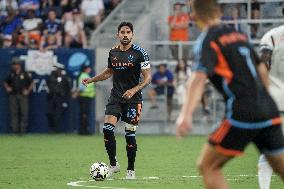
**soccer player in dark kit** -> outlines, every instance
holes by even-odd
[[[109,157],[110,165],[109,177],[120,170],[120,166],[116,158],[116,142],[114,132],[115,125],[118,121],[120,119],[126,123],[125,130],[126,148],[128,160],[128,164],[126,176],[126,179],[135,179],[135,173],[134,166],[136,155],[137,147],[135,135],[137,126],[138,125],[142,108],[142,97],[141,90],[151,82],[151,72],[148,54],[144,49],[136,45],[132,44],[133,32],[133,25],[128,22],[122,22],[118,27],[117,37],[118,37],[121,43],[117,46],[112,48],[109,53],[108,66],[103,72],[91,78],[82,80],[82,84],[86,85],[92,82],[96,82],[105,80],[113,76],[113,87],[108,102],[106,106],[104,127],[103,128],[105,147]],[[143,81],[140,81],[141,73],[143,76]]]
[[[260,153],[264,154],[274,171],[284,180],[284,139],[281,127],[281,120],[279,112],[275,103],[267,91],[268,85],[267,72],[265,63],[260,61],[245,35],[238,32],[234,29],[220,23],[220,7],[216,0],[192,0],[192,15],[202,32],[195,45],[195,71],[190,78],[188,82],[187,97],[177,121],[177,135],[180,137],[186,135],[192,126],[192,115],[198,104],[201,98],[208,77],[214,86],[223,96],[226,103],[226,113],[222,122],[218,128],[209,136],[208,143],[204,145],[203,149],[199,158],[198,165],[199,170],[203,177],[205,188],[212,189],[228,189],[229,187],[221,171],[225,164],[233,158],[243,154],[246,146],[250,143],[254,143]]]

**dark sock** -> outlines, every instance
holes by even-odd
[[[134,170],[134,166],[136,155],[137,147],[135,135],[135,131],[126,131],[125,137],[127,145],[126,146],[127,155],[128,159],[128,165],[127,170]]]
[[[111,167],[116,165],[116,142],[114,134],[114,130],[113,132],[115,126],[109,123],[104,123],[103,131],[104,135],[105,148],[108,154]]]

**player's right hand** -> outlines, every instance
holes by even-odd
[[[84,79],[82,80],[82,84],[85,86],[88,86],[86,85],[90,83],[90,82],[89,78]]]
[[[191,131],[192,127],[192,116],[188,115],[184,115],[181,113],[177,119],[176,122],[176,135],[178,139],[179,139],[185,136]]]

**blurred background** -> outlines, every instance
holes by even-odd
[[[134,26],[134,42],[140,45],[148,52],[152,66],[153,78],[152,84],[143,90],[143,110],[139,130],[140,134],[170,135],[175,133],[175,121],[185,97],[185,82],[191,75],[191,69],[194,64],[192,49],[199,32],[191,16],[190,0],[40,0],[0,0],[0,133],[68,133],[89,134],[100,133],[103,125],[105,105],[112,87],[112,80],[98,83],[90,89],[86,89],[80,86],[80,77],[85,76],[91,76],[104,70],[107,65],[108,52],[112,46],[118,43],[116,39],[117,27],[121,21],[131,21]],[[260,39],[265,32],[284,23],[283,15],[284,1],[278,0],[221,0],[223,16],[221,21],[246,34],[257,50]],[[194,134],[203,135],[211,131],[223,117],[225,111],[222,99],[208,82],[199,108],[194,117]],[[157,84],[160,79],[168,81],[168,86],[161,86]],[[118,133],[124,133],[124,127],[117,127]],[[153,92],[157,86],[162,89],[158,94]]]

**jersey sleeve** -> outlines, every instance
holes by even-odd
[[[144,50],[142,51],[141,52],[141,61],[140,65],[141,63],[141,67],[142,71],[144,69],[149,69],[151,67],[149,59],[149,57],[148,53]]]
[[[214,71],[214,69],[218,61],[217,54],[217,53],[210,44],[212,44],[212,43],[217,45],[216,43],[212,41],[212,42],[196,44],[195,49],[195,64],[192,70],[194,71],[192,72],[203,72],[207,74],[209,76],[213,75]]]
[[[271,32],[269,32],[265,34],[262,38],[260,42],[260,50],[259,48],[260,53],[262,53],[266,51],[270,51],[269,52],[273,51],[274,46],[273,37],[270,33]]]

